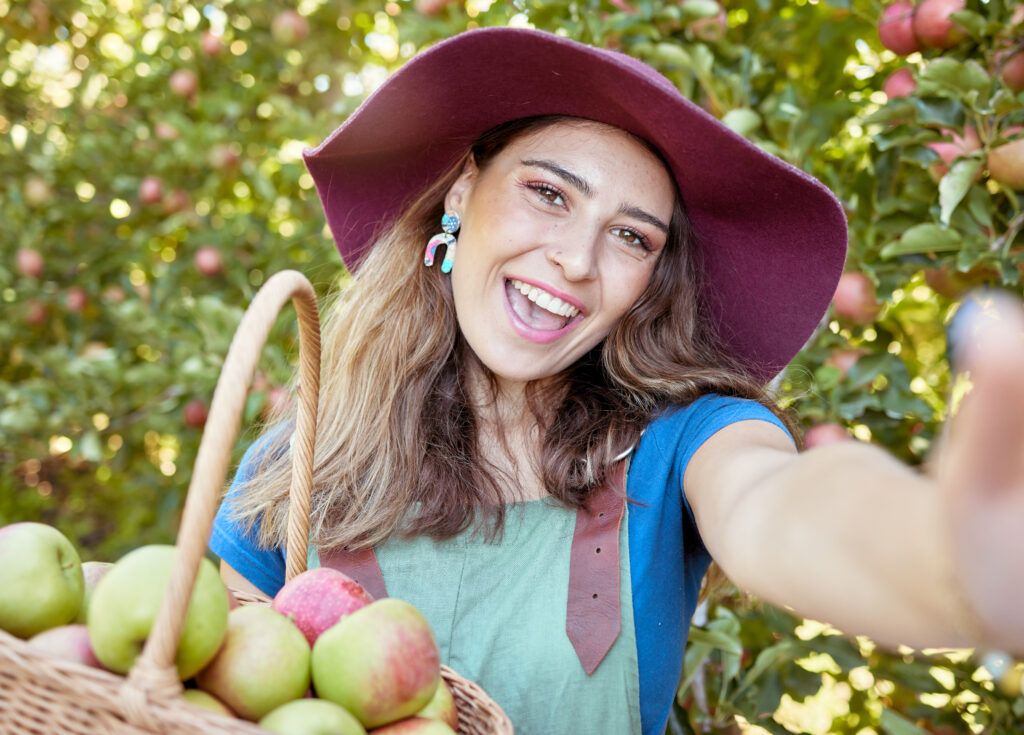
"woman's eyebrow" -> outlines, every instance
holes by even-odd
[[[593,197],[593,189],[585,179],[552,161],[546,160],[529,159],[520,161],[524,165],[542,168],[558,176],[587,197]],[[624,204],[618,209],[619,213],[640,220],[657,228],[667,234],[669,230],[668,225],[652,214],[637,206]]]
[[[667,235],[669,231],[669,226],[655,216],[636,206],[624,205],[618,210],[622,214],[643,221],[661,230]]]
[[[556,163],[546,160],[537,160],[531,159],[521,161],[522,165],[539,167],[549,171],[560,177],[587,197],[591,197],[594,191],[587,181]]]

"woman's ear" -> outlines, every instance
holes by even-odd
[[[444,202],[445,211],[460,213],[464,212],[466,202],[479,171],[472,153],[465,162],[462,172],[447,192]]]

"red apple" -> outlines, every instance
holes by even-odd
[[[84,592],[82,605],[78,616],[76,622],[83,624],[87,622],[87,612],[94,591],[99,582],[114,565],[113,563],[94,561],[82,562],[81,568],[82,568],[84,583]]]
[[[37,208],[49,204],[53,198],[53,193],[48,183],[40,177],[32,176],[25,181],[23,191],[23,195],[26,202],[31,208]]]
[[[300,43],[305,39],[309,32],[309,24],[306,18],[294,10],[284,10],[276,15],[271,23],[271,34],[277,43],[290,46]]]
[[[220,171],[227,171],[236,168],[240,161],[239,155],[235,151],[230,144],[219,144],[212,147],[207,157],[208,162],[211,168]]]
[[[940,49],[946,49],[956,45],[965,35],[964,30],[949,17],[954,13],[964,9],[966,5],[966,0],[923,0],[916,8],[913,19],[913,31],[920,45]]]
[[[186,404],[183,410],[184,423],[191,428],[202,428],[205,424],[208,417],[208,409],[206,403],[199,399],[193,399]]]
[[[806,449],[811,449],[815,447],[842,441],[851,441],[853,438],[842,425],[834,423],[822,423],[811,427],[804,435],[804,445]]]
[[[874,320],[878,313],[880,306],[877,300],[874,284],[866,275],[856,272],[845,272],[841,276],[833,297],[833,307],[836,314],[839,318],[858,324],[869,324]]]
[[[186,69],[180,69],[173,72],[169,80],[169,87],[173,93],[183,98],[190,99],[198,92],[199,86],[198,78],[193,71]]]
[[[119,304],[124,302],[126,295],[123,288],[118,285],[113,285],[103,290],[102,295],[102,299],[105,303],[114,304]]]
[[[272,420],[276,417],[282,415],[289,410],[292,402],[290,395],[285,389],[279,386],[272,386],[267,392],[266,398],[261,412],[266,420]]]
[[[163,197],[163,188],[161,179],[159,177],[150,175],[143,178],[139,187],[139,199],[144,204],[154,204],[160,202]]]
[[[172,125],[163,121],[158,121],[154,127],[154,133],[157,138],[163,140],[176,140],[180,135],[179,131]]]
[[[1000,76],[1006,85],[1015,92],[1019,92],[1024,90],[1024,51],[1018,50],[1015,52],[1011,50],[1007,50],[996,54],[996,60],[997,66],[1000,70]]]
[[[447,724],[438,720],[415,716],[394,723],[384,727],[373,730],[374,735],[455,735],[455,730]]]
[[[200,39],[200,48],[203,54],[211,58],[219,56],[222,52],[224,47],[219,36],[208,29],[202,35]]]
[[[18,249],[16,256],[16,269],[25,276],[37,279],[42,276],[44,268],[44,260],[41,254],[35,249],[23,247]]]
[[[28,644],[33,647],[64,659],[95,668],[103,668],[101,663],[97,659],[89,641],[88,628],[83,624],[69,624],[48,629],[29,639]]]
[[[724,38],[727,30],[727,19],[725,11],[720,4],[711,0],[710,4],[707,0],[698,0],[702,3],[707,4],[709,10],[717,5],[717,12],[697,18],[687,23],[686,27],[697,39],[705,41],[719,41]],[[684,0],[680,3],[680,7],[684,7],[695,0]]]
[[[858,359],[866,353],[866,350],[859,348],[849,348],[845,349],[834,349],[823,364],[835,367],[840,371],[841,377],[845,377]]]
[[[335,625],[320,635],[313,648],[312,665],[314,687],[320,698],[335,702],[356,716],[366,728],[374,728],[412,716],[429,703],[440,680],[440,660],[438,648],[429,625],[421,613],[410,604],[398,599],[389,598],[373,602],[344,617]]]
[[[280,613],[261,605],[245,605],[231,611],[228,616],[228,625],[223,644],[214,658],[196,677],[199,688],[212,694],[245,719],[258,720],[286,702],[302,698],[310,685],[310,648],[303,634]]]
[[[993,148],[988,154],[987,163],[990,177],[1001,184],[1015,190],[1024,190],[1024,137]]]
[[[442,678],[433,697],[426,707],[417,712],[416,717],[438,720],[444,723],[454,730],[458,728],[458,714],[457,705],[451,690],[443,678]]]
[[[953,130],[946,128],[941,128],[941,133],[952,138],[952,142],[938,142],[925,144],[926,146],[938,154],[943,163],[931,164],[930,169],[936,178],[940,178],[948,172],[948,165],[958,158],[969,155],[981,147],[981,142],[977,132],[973,127],[968,126],[964,128],[962,136]]]
[[[47,308],[45,303],[38,299],[31,299],[27,304],[27,309],[24,319],[27,324],[31,326],[39,326],[46,322],[47,316]]]
[[[435,17],[441,14],[446,7],[458,1],[456,0],[414,0],[414,6],[417,11],[423,15]]]
[[[169,215],[187,210],[191,205],[191,201],[188,193],[181,189],[176,189],[164,195],[162,204],[164,212]]]
[[[883,83],[882,90],[889,100],[911,96],[915,92],[917,87],[912,70],[908,67],[903,67],[898,69],[888,76]]]
[[[956,270],[949,264],[945,264],[932,268],[924,269],[924,278],[927,285],[938,294],[950,299],[958,299],[968,290],[986,282],[992,281],[999,278],[999,273],[996,269],[986,266],[977,266],[965,272]]]
[[[920,50],[919,45],[913,30],[914,4],[905,0],[900,0],[889,5],[884,9],[878,24],[879,37],[882,44],[895,53],[904,56]]]
[[[342,572],[328,568],[315,568],[299,574],[283,586],[274,598],[271,607],[284,615],[300,629],[312,647],[319,636],[345,616],[363,607],[373,601],[372,596],[356,582]]]
[[[194,257],[194,262],[195,266],[200,273],[206,276],[214,276],[220,274],[223,270],[223,264],[221,255],[219,250],[211,246],[202,246],[196,253]]]
[[[75,286],[68,288],[65,294],[65,301],[67,309],[73,312],[82,313],[88,305],[88,296],[83,288]]]

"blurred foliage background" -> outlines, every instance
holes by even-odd
[[[739,133],[826,182],[845,202],[851,233],[848,272],[818,333],[774,387],[781,401],[798,412],[809,443],[853,439],[878,442],[911,463],[923,461],[947,412],[952,386],[945,331],[965,289],[981,285],[1020,290],[1024,174],[1024,51],[1024,6],[1007,0],[935,0],[956,19],[955,37],[912,49],[899,35],[899,8],[864,0],[523,0],[392,0],[234,0],[193,3],[174,0],[0,0],[0,523],[40,519],[63,529],[90,558],[112,560],[139,544],[171,541],[219,367],[243,310],[267,275],[289,267],[303,271],[323,295],[346,277],[330,239],[300,151],[321,141],[389,73],[417,50],[464,28],[493,25],[534,26],[633,54],[655,66],[691,97]],[[727,586],[697,611],[671,732],[1012,733],[1024,732],[1023,666],[999,655],[961,651],[889,652],[741,596]],[[239,451],[250,441],[268,407],[285,400],[296,354],[294,317],[280,318],[251,389]],[[883,11],[894,16],[885,48],[878,33]]]

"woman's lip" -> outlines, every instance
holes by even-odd
[[[517,280],[545,291],[578,309],[580,313],[585,315],[586,311],[582,303],[577,299],[546,284],[539,281],[519,276],[510,276],[505,280]]]
[[[546,344],[557,340],[572,331],[583,319],[582,313],[570,318],[564,327],[557,330],[540,330],[525,324],[515,312],[509,300],[508,289],[512,284],[508,284],[503,290],[503,303],[511,325],[514,331],[521,337],[537,344]],[[534,283],[539,289],[544,287]]]

